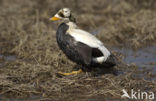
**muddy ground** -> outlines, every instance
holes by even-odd
[[[83,73],[76,75],[64,77],[60,77],[55,74],[59,71],[70,72],[77,65],[66,58],[66,57],[58,47],[56,42],[55,35],[58,26],[61,22],[52,22],[48,19],[55,14],[60,8],[65,7],[71,8],[77,20],[77,24],[83,29],[95,34],[110,50],[114,47],[118,47],[119,50],[124,48],[127,49],[132,49],[136,50],[148,46],[155,46],[156,42],[156,1],[154,0],[95,0],[71,0],[4,0],[0,0],[0,100],[15,101],[19,100],[22,101],[39,101],[37,100],[46,101],[104,101],[129,100],[127,99],[121,99],[122,89],[126,89],[129,93],[131,89],[156,92],[156,80],[151,81],[150,78],[155,77],[155,71],[153,74],[149,69],[137,69],[139,68],[135,63],[127,64],[122,60],[125,58],[123,54],[117,51],[111,51],[118,57],[120,64],[112,69],[108,70],[98,68],[89,72]],[[150,64],[154,66],[156,65],[155,60]]]

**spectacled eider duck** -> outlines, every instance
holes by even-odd
[[[75,19],[71,13],[71,10],[68,8],[64,8],[60,10],[49,20],[55,21],[60,20],[64,21],[63,22],[63,23],[59,25],[58,29],[56,33],[56,37],[58,45],[68,58],[76,63],[85,67],[96,67],[98,66],[108,68],[106,67],[111,67],[116,65],[114,58],[110,51],[103,45],[103,43],[90,33],[78,28],[75,22],[76,22]],[[82,69],[79,69],[81,70],[70,72],[72,73],[65,73],[59,72],[59,74],[66,75],[78,74],[78,73],[82,72]]]

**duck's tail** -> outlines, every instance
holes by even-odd
[[[95,67],[102,67],[107,68],[115,66],[118,64],[117,61],[117,59],[115,55],[111,54],[107,59],[107,60],[102,63],[97,63],[93,61],[92,61],[91,65],[87,66],[90,67],[88,66]]]
[[[111,54],[106,61],[101,64],[105,67],[112,67],[117,65],[117,59],[115,55]]]

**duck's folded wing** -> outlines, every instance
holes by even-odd
[[[91,34],[83,30],[79,29],[72,29],[67,32],[77,41],[87,45],[91,48],[96,48],[100,50],[103,54],[104,57],[100,58],[101,61],[106,61],[106,59],[110,56],[110,52],[108,50],[103,44],[103,43],[94,36]]]
[[[76,52],[78,57],[76,57],[78,60],[82,62],[86,65],[90,65],[92,63],[90,62],[100,63],[104,62],[104,58],[105,58],[101,51],[97,48],[92,48],[89,46],[83,43],[79,42],[78,42],[72,47],[75,47],[75,52],[76,50],[75,54]]]
[[[79,55],[79,59],[80,58],[82,62],[84,62],[85,65],[89,65],[91,63],[92,57],[92,49],[87,45],[83,43],[79,42],[77,42],[74,47],[75,47],[75,49]]]

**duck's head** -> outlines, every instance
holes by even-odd
[[[50,18],[50,20],[55,21],[61,20],[68,21],[76,22],[75,19],[72,14],[70,9],[68,8],[62,8],[64,9],[60,9],[54,16]]]

